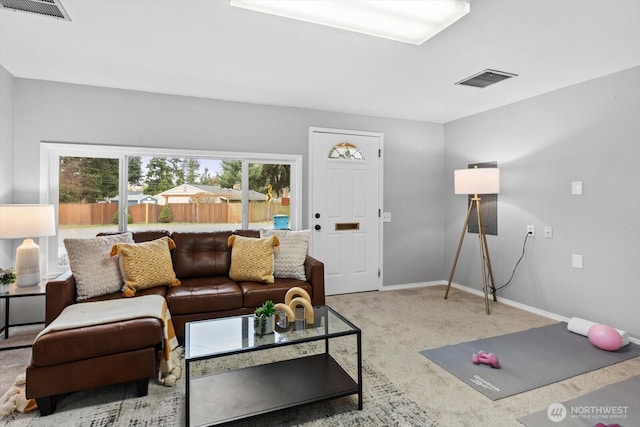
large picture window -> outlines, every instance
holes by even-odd
[[[185,231],[203,231],[245,229],[297,228],[301,213],[301,156],[206,152],[183,150],[145,150],[133,147],[115,147],[49,143],[42,143],[42,202],[56,204],[58,228],[56,236],[47,240],[48,272],[54,274],[69,268],[64,243],[64,238],[90,238],[101,232],[154,230]],[[114,152],[123,154],[114,156]]]

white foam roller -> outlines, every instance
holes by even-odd
[[[576,333],[584,336],[588,336],[588,332],[590,328],[598,323],[583,319],[574,317],[569,320],[568,325],[568,330],[574,333]],[[627,332],[619,329],[615,328],[622,337],[622,346],[629,344],[629,337]]]

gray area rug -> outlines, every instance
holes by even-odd
[[[528,427],[592,427],[598,423],[602,423],[607,425],[617,423],[623,426],[640,426],[640,376],[636,376],[618,383],[613,384],[579,397],[565,402],[551,404],[548,409],[518,419],[519,422]]]
[[[175,388],[165,387],[150,381],[148,395],[141,398],[135,397],[135,385],[119,385],[68,394],[60,398],[55,414],[41,418],[37,412],[27,414],[15,413],[8,418],[0,419],[0,426],[97,426],[143,426],[148,427],[185,426],[184,406],[185,398],[184,374]],[[357,410],[357,396],[351,396],[330,401],[307,405],[232,423],[231,426],[337,426],[439,426],[419,406],[375,367],[363,360],[363,385],[364,389],[363,410]],[[241,355],[202,362],[191,369],[192,376],[205,375],[259,363],[267,363],[285,356],[304,355],[317,352],[319,347],[287,347],[285,352],[269,351]],[[350,374],[354,367],[350,358],[351,350],[333,344],[331,354],[336,358],[343,358],[345,368]]]
[[[572,377],[587,372],[640,356],[640,346],[632,343],[614,352],[603,351],[593,346],[586,337],[567,331],[567,322],[561,322],[556,324],[498,336],[425,350],[420,353],[487,397],[494,400],[520,393]],[[498,356],[502,368],[496,369],[484,364],[476,365],[472,364],[472,355],[482,350]]]

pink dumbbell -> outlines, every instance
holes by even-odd
[[[472,359],[474,364],[480,364],[480,363],[489,365],[496,369],[500,368],[498,357],[492,353],[488,353],[481,351],[476,354],[473,354]]]

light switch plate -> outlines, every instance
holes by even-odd
[[[578,269],[583,269],[583,255],[576,254],[572,254],[572,267]]]
[[[582,195],[583,193],[583,186],[582,181],[575,181],[571,183],[572,185],[572,195]]]

